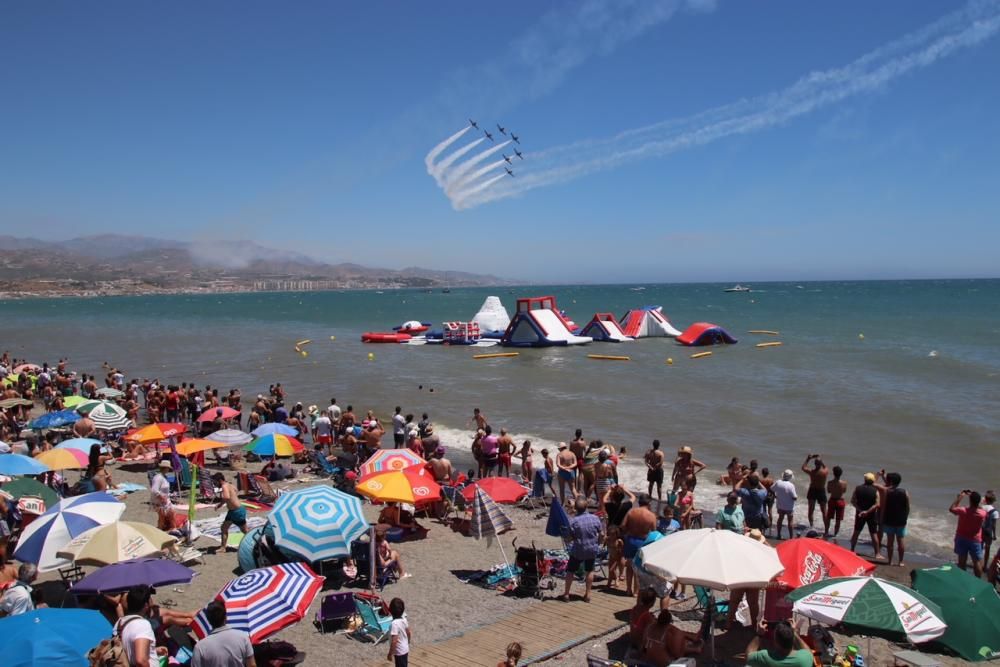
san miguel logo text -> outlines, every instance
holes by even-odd
[[[841,596],[835,592],[830,594],[813,594],[806,597],[803,602],[812,605],[836,609],[845,609],[849,606],[851,599],[847,597]]]

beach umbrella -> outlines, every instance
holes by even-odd
[[[281,423],[267,423],[258,427],[250,432],[256,437],[260,437],[272,434],[278,434],[288,436],[298,436],[298,431],[294,428]]]
[[[402,470],[411,466],[425,464],[427,461],[409,449],[381,449],[376,452],[360,466],[360,474],[362,478],[375,473],[394,470]]]
[[[269,434],[257,438],[247,446],[246,450],[254,453],[261,457],[284,456],[290,456],[305,450],[304,446],[300,441],[293,437],[279,434]]]
[[[683,584],[697,585],[715,589],[762,588],[784,569],[774,549],[768,545],[732,531],[705,528],[679,531],[641,548],[639,553],[643,567],[650,573]]]
[[[75,595],[93,595],[123,591],[141,584],[152,586],[159,586],[190,583],[196,573],[191,569],[179,563],[165,558],[151,557],[141,557],[130,560],[107,565],[88,575],[71,587],[71,592]]]
[[[57,556],[57,552],[78,535],[96,526],[108,524],[117,521],[125,510],[125,505],[106,492],[94,492],[61,500],[27,526],[23,531],[13,558],[23,562],[36,563],[40,571],[51,571],[67,565],[68,561]]]
[[[89,455],[77,449],[57,449],[46,451],[41,453],[36,456],[36,460],[46,465],[52,470],[59,470],[87,468],[89,461]]]
[[[55,491],[50,487],[34,479],[26,478],[19,478],[3,484],[0,488],[0,494],[5,495],[8,499],[17,500],[26,496],[33,496],[41,499],[47,507],[54,505],[59,502],[59,497]]]
[[[529,493],[528,489],[512,479],[504,477],[488,477],[477,481],[463,489],[462,494],[468,502],[472,500],[477,488],[481,488],[485,492],[497,503],[517,503]]]
[[[217,418],[221,416],[221,419],[226,420],[234,418],[240,415],[240,412],[232,408],[225,406],[219,406],[214,408],[210,408],[206,410],[198,417],[197,421],[201,423],[214,421]]]
[[[834,543],[815,538],[796,538],[779,543],[776,548],[778,556],[785,569],[776,579],[790,589],[833,577],[856,576],[868,575],[875,571],[877,565],[859,557],[852,552]]]
[[[125,396],[124,392],[118,389],[109,387],[105,387],[97,390],[96,394],[102,397],[111,399],[118,398]]]
[[[167,440],[168,438],[184,434],[187,430],[187,426],[180,423],[155,423],[144,427],[137,429],[131,431],[125,435],[124,439],[132,442],[136,442],[142,444],[149,444]]]
[[[199,452],[219,448],[224,448],[230,446],[224,443],[205,439],[192,439],[177,443],[176,448],[177,454],[187,457]]]
[[[441,487],[434,479],[432,474],[423,466],[418,465],[401,470],[395,470],[372,474],[361,479],[354,488],[357,492],[373,500],[381,502],[397,502],[417,505],[441,499]]]
[[[81,414],[89,414],[96,409],[103,408],[107,412],[112,412],[120,416],[127,416],[127,412],[120,406],[112,402],[104,400],[89,400],[77,405],[74,409]]]
[[[89,664],[86,655],[88,651],[112,636],[112,626],[100,612],[86,609],[68,608],[43,608],[0,619],[0,651],[5,667],[34,667],[41,665],[48,667],[85,667]]]
[[[499,505],[481,488],[476,488],[472,501],[472,517],[471,532],[476,539],[489,538],[496,536],[513,528],[513,522]]]
[[[873,577],[844,577],[828,579],[800,587],[788,594],[787,599],[793,602],[793,612],[815,620],[831,624],[845,623],[864,630],[904,634],[911,643],[920,643],[930,641],[943,635],[947,628],[939,605],[905,585]]]
[[[251,570],[230,582],[213,598],[225,604],[228,627],[248,633],[252,643],[256,644],[280,630],[301,620],[323,585],[324,577],[318,576],[306,563],[289,563]],[[196,616],[192,628],[199,639],[204,638],[213,630],[203,609]]]
[[[60,410],[62,411],[50,412],[40,416],[29,423],[30,429],[39,430],[57,428],[72,424],[81,419],[81,415],[73,410]]]
[[[37,475],[42,474],[51,470],[48,466],[34,458],[18,454],[2,454],[0,457],[0,474],[11,476],[30,475]]]
[[[132,422],[127,415],[127,413],[118,406],[111,404],[106,404],[95,407],[90,411],[88,416],[93,422],[96,429],[110,431],[119,430],[123,430],[132,426]]]
[[[25,363],[13,368],[13,374],[17,375],[21,373],[22,371],[27,372],[33,372],[41,371],[42,367],[35,364]]]
[[[554,537],[562,537],[569,530],[570,521],[565,509],[560,502],[551,502],[550,511],[544,534]]]
[[[328,486],[314,486],[280,495],[269,515],[269,520],[273,527],[276,545],[295,553],[310,562],[315,562],[350,555],[350,543],[364,533],[369,525],[363,515],[360,499]]]
[[[156,555],[169,546],[176,543],[177,539],[149,524],[134,522],[121,521],[96,527],[81,533],[57,552],[57,556],[68,559],[78,565],[93,565],[102,566],[145,556]]]
[[[0,401],[0,407],[7,409],[18,407],[33,407],[34,405],[33,401],[23,398],[16,397],[14,398],[10,398]]]
[[[974,576],[953,565],[945,565],[935,568],[915,570],[911,574],[914,589],[939,606],[948,625],[947,631],[936,640],[969,661],[984,661],[1000,657],[1000,596],[989,582]]]
[[[71,395],[63,398],[63,405],[68,409],[74,409],[78,406],[87,402],[89,399],[79,395]]]
[[[73,438],[61,442],[54,448],[59,449],[74,449],[89,454],[91,447],[95,444],[100,445],[103,451],[107,446],[102,441],[91,438]]]
[[[205,439],[223,443],[230,446],[236,446],[246,444],[250,442],[254,439],[250,434],[237,429],[222,429],[206,436]]]

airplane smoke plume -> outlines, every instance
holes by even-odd
[[[480,152],[473,157],[463,162],[444,174],[443,179],[445,184],[444,188],[446,192],[454,191],[456,184],[463,184],[469,182],[464,176],[477,165],[504,148],[510,142],[506,141]]]
[[[878,90],[899,77],[931,65],[964,49],[975,47],[993,37],[1000,31],[1000,0],[972,0],[966,7],[868,53],[842,67],[812,72],[782,90],[740,101],[685,118],[673,119],[623,132],[605,139],[581,141],[530,154],[514,179],[492,178],[483,183],[467,182],[465,188],[445,187],[445,192],[456,210],[467,209],[490,202],[520,195],[533,189],[570,181],[594,173],[612,169],[638,160],[665,155],[700,146],[731,136],[745,134],[781,125],[798,117],[858,95]]]

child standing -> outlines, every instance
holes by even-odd
[[[387,660],[394,661],[395,667],[407,667],[408,663],[409,646],[411,638],[411,634],[405,614],[405,604],[400,598],[394,598],[390,601],[389,608],[392,618],[390,630],[391,641]]]

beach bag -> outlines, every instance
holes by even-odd
[[[132,621],[142,617],[138,616],[131,616],[121,619],[125,622],[116,623],[112,637],[108,639],[102,640],[100,644],[89,651],[87,657],[90,667],[131,667],[120,635],[121,631]]]

